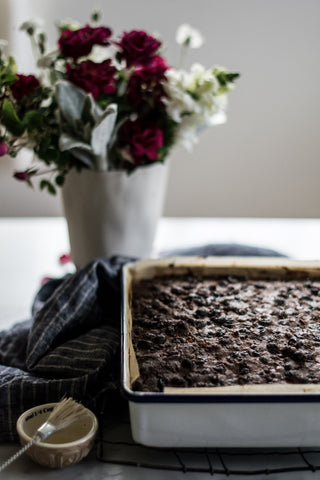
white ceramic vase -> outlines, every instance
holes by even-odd
[[[165,195],[168,166],[166,162],[140,167],[130,174],[124,171],[99,172],[88,170],[77,171],[73,170],[68,173],[65,184],[62,189],[62,195],[64,211],[68,226],[72,260],[79,269],[94,258],[118,255],[141,258],[148,258],[151,254],[158,221],[162,213]]]

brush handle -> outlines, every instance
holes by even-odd
[[[38,438],[33,438],[33,439],[17,452],[7,460],[0,466],[0,473],[23,454],[34,444],[38,441]]]
[[[29,442],[22,448],[6,461],[0,466],[0,473],[29,449],[33,445],[44,440],[57,431],[57,427],[46,421],[42,426],[40,426],[35,435],[30,442]]]

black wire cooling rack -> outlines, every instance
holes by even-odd
[[[100,431],[97,443],[97,459],[102,462],[119,465],[168,471],[182,472],[186,474],[199,473],[210,475],[235,476],[252,476],[282,474],[285,480],[287,474],[294,472],[306,472],[315,473],[320,470],[320,448],[254,449],[198,448],[194,449],[178,448],[156,448],[142,446],[134,442],[131,436],[129,419],[127,409],[121,413],[108,418],[105,414],[100,418]]]

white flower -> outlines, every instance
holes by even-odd
[[[67,19],[60,20],[60,21],[56,23],[56,27],[60,30],[67,30],[65,29],[74,30],[78,30],[81,26],[81,24],[77,21],[73,19],[69,18],[65,18]]]
[[[166,89],[168,96],[166,100],[167,111],[169,115],[178,125],[177,130],[176,142],[181,144],[186,148],[190,150],[197,140],[202,130],[208,126],[224,123],[226,120],[227,95],[220,93],[219,84],[213,69],[206,70],[202,65],[197,63],[191,66],[190,72],[179,70],[169,69],[167,72],[168,81],[166,85]]]
[[[105,60],[109,59],[114,55],[112,46],[109,47],[97,45],[94,45],[88,57],[87,56],[88,59],[93,61],[96,63],[100,63],[104,61]]]
[[[43,26],[44,24],[43,19],[39,18],[33,18],[35,19],[31,19],[22,23],[20,27],[20,30],[23,30],[30,34],[32,34],[37,31],[41,30],[42,32]]]
[[[8,45],[8,41],[4,39],[0,39],[0,50],[1,50]]]
[[[199,134],[197,122],[195,122],[195,117],[185,117],[182,121],[177,127],[175,140],[177,145],[183,146],[186,150],[191,151],[194,146],[198,141]]]
[[[168,82],[166,86],[168,95],[168,99],[166,100],[168,113],[175,121],[179,123],[183,115],[202,114],[205,123],[208,124],[210,117],[223,109],[223,105],[217,101],[219,90],[219,84],[212,70],[207,70],[201,65],[197,63],[191,67],[190,73],[180,70],[169,69],[167,73]]]
[[[198,96],[209,92],[212,96],[218,94],[219,84],[216,77],[211,69],[206,70],[200,63],[196,63],[191,66],[190,75],[189,86],[188,86],[193,93]]]
[[[188,46],[192,48],[198,48],[202,46],[204,42],[204,39],[202,35],[198,30],[187,24],[184,24],[178,27],[176,34],[176,40],[178,44]]]
[[[188,73],[182,70],[178,71],[174,69],[169,69],[166,74],[168,82],[165,86],[168,94],[168,97],[165,101],[167,105],[167,110],[168,114],[172,117],[175,122],[180,123],[183,115],[187,112],[192,112],[196,107],[195,101],[192,97],[188,92],[188,86],[189,80]]]

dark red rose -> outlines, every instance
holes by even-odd
[[[164,58],[160,56],[154,56],[148,66],[150,70],[154,70],[153,71],[165,73],[166,69],[167,71],[169,67],[166,62]]]
[[[162,57],[156,56],[148,66],[139,66],[135,68],[128,82],[127,97],[128,103],[133,106],[136,107],[147,101],[153,107],[159,105],[163,99],[167,96],[163,85],[166,80],[165,73],[168,67]]]
[[[5,142],[0,142],[0,157],[6,155],[8,151],[8,147]]]
[[[115,75],[117,71],[116,68],[111,65],[111,60],[108,59],[100,63],[96,63],[90,60],[84,61],[75,67],[74,67],[67,63],[67,80],[81,88],[88,93],[91,93],[95,100],[102,94],[110,94],[115,92]]]
[[[69,263],[72,262],[71,254],[69,253],[64,253],[66,254],[62,254],[59,258],[59,261],[60,265],[64,265]]]
[[[13,176],[14,176],[15,179],[22,181],[26,181],[26,182],[30,181],[30,179],[36,172],[36,170],[30,169],[30,168],[24,171],[16,171]]]
[[[154,125],[145,125],[140,119],[133,121],[127,121],[123,126],[119,134],[119,144],[123,154],[124,158],[129,160],[133,166],[137,166],[149,163],[158,159],[159,155],[159,150],[163,144],[163,133],[161,129]]]
[[[148,64],[155,55],[157,51],[161,45],[161,42],[157,40],[143,31],[138,31],[134,30],[128,33],[124,32],[122,36],[121,41],[117,43],[121,50],[121,55],[125,60],[128,67],[135,65],[144,65]]]
[[[21,100],[23,97],[28,96],[33,94],[36,88],[40,86],[40,82],[36,77],[32,75],[28,75],[16,74],[17,80],[10,87],[13,97],[17,100]]]
[[[72,58],[75,60],[82,56],[88,55],[91,51],[94,45],[99,45],[106,46],[110,44],[109,40],[112,33],[111,29],[106,27],[101,27],[93,28],[88,25],[75,31],[67,29],[62,31],[60,38],[58,40],[58,45],[63,56]]]

